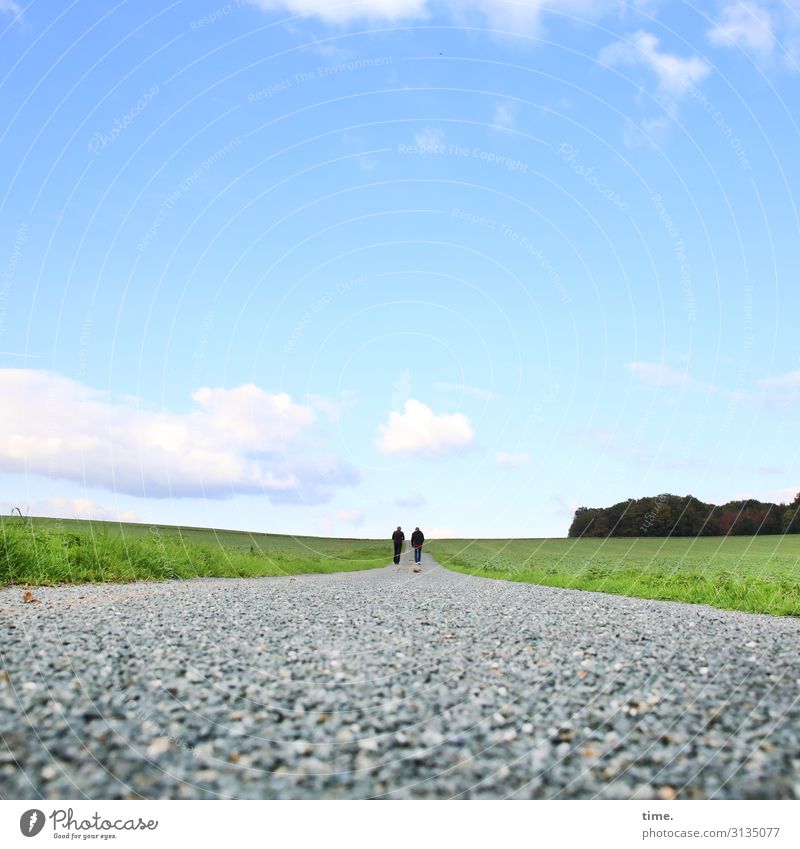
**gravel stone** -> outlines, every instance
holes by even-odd
[[[799,620],[471,577],[443,570],[426,554],[419,574],[407,563],[373,571],[258,579],[203,579],[179,582],[37,588],[38,604],[24,604],[20,587],[0,590],[0,795],[4,799],[111,798],[597,798],[610,799],[797,798],[800,793],[800,624]]]

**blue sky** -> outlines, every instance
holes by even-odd
[[[782,0],[689,4],[681,2],[438,2],[431,0],[205,2],[48,5],[0,0],[0,157],[0,265],[0,478],[2,507],[58,514],[341,536],[386,536],[396,524],[420,525],[432,536],[562,536],[575,508],[667,491],[718,501],[741,496],[789,500],[800,487],[796,432],[800,361],[797,344],[799,135],[800,5]]]

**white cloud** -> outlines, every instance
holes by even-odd
[[[428,0],[364,0],[357,2],[350,0],[256,0],[256,4],[268,11],[276,10],[298,15],[314,15],[329,23],[341,23],[351,20],[365,19],[375,21],[387,21],[391,22],[406,18],[418,18],[427,16]]]
[[[682,371],[675,369],[663,362],[636,361],[625,365],[639,381],[647,384],[660,387],[682,387],[715,391],[713,386],[697,380],[686,371]]]
[[[414,137],[414,142],[417,146],[426,150],[434,151],[444,143],[445,135],[442,130],[428,127],[416,133]]]
[[[652,7],[650,0],[635,0],[633,7],[614,0],[359,0],[269,0],[253,0],[264,10],[290,14],[314,16],[329,24],[342,25],[352,21],[381,21],[390,22],[428,19],[435,13],[447,14],[458,25],[483,25],[512,33],[531,34],[540,29],[543,15],[550,11],[557,11],[583,19],[597,19],[610,14],[628,18],[634,7],[645,8]]]
[[[725,2],[721,7],[714,25],[707,30],[707,37],[712,45],[722,48],[737,48],[749,53],[760,61],[771,59],[777,53],[787,67],[795,71],[800,70],[800,2],[796,0],[741,0],[741,2]]]
[[[647,384],[657,386],[682,386],[692,381],[687,372],[679,371],[663,363],[638,361],[629,363],[627,367],[636,378]]]
[[[777,409],[792,406],[800,400],[800,370],[780,374],[756,381],[754,386],[742,387],[732,390],[696,379],[686,371],[677,370],[662,362],[650,362],[641,361],[625,364],[639,382],[652,386],[678,388],[704,392],[710,395],[729,400],[733,404],[745,403],[768,409]]]
[[[741,401],[772,410],[784,409],[795,406],[800,398],[800,370],[776,375],[757,382],[758,389],[754,391],[739,391],[732,396],[737,401]]]
[[[657,77],[657,94],[667,107],[674,105],[675,99],[692,91],[711,71],[711,66],[698,56],[685,57],[659,50],[659,40],[657,36],[641,30],[629,36],[627,40],[621,40],[608,45],[602,50],[598,58],[601,63],[610,67],[621,64],[646,67]]]
[[[473,387],[458,383],[440,382],[433,383],[435,389],[445,392],[453,392],[463,394],[471,395],[482,400],[493,400],[498,397],[496,393],[479,387]]]
[[[742,2],[730,3],[723,7],[714,25],[706,33],[712,45],[717,46],[739,47],[763,54],[772,53],[776,40],[773,29],[774,23],[770,10],[764,5],[744,0]]]
[[[634,149],[646,146],[655,147],[664,139],[671,125],[671,120],[666,114],[652,118],[644,119],[638,124],[630,120],[626,121],[623,133],[623,141],[626,147]]]
[[[509,453],[501,451],[496,453],[495,457],[498,464],[510,467],[517,467],[530,462],[530,455],[526,453]]]
[[[495,129],[502,130],[514,129],[515,121],[513,110],[510,104],[506,103],[500,103],[495,108],[492,120],[492,125]]]
[[[31,502],[25,505],[28,511],[25,515],[61,518],[88,519],[106,521],[133,522],[142,523],[148,521],[133,510],[121,511],[98,504],[85,499],[53,498]]]
[[[357,471],[310,441],[316,416],[311,406],[296,404],[286,393],[272,394],[250,383],[232,389],[203,387],[193,394],[195,405],[189,412],[177,413],[144,409],[131,399],[111,400],[106,394],[55,373],[36,370],[0,369],[0,404],[5,412],[0,420],[0,471],[62,478],[140,496],[226,498],[238,493],[265,494],[274,502],[317,503],[328,500],[338,487],[358,482]]]
[[[646,139],[650,140],[657,139],[662,136],[670,126],[670,122],[667,116],[663,115],[648,119],[644,119],[641,123],[641,127]]]
[[[599,62],[609,67],[620,65],[640,66],[649,70],[656,78],[655,97],[668,114],[644,119],[638,124],[633,121],[627,121],[623,131],[623,141],[626,146],[633,149],[646,145],[655,145],[665,136],[670,124],[670,118],[674,118],[681,98],[697,90],[697,86],[710,74],[711,66],[698,56],[685,57],[659,50],[659,39],[651,33],[640,30],[622,40],[611,43],[602,49],[598,57]]]
[[[408,399],[405,403],[403,413],[395,411],[390,412],[388,423],[379,426],[376,442],[377,449],[384,453],[430,459],[463,450],[473,442],[475,434],[469,419],[461,413],[451,414],[436,414],[426,405],[414,399]]]
[[[797,391],[800,387],[800,370],[774,376],[760,381],[763,386],[771,390],[786,391]]]
[[[5,13],[12,16],[18,16],[22,11],[22,7],[13,0],[0,0],[0,13]]]
[[[403,508],[417,508],[423,506],[426,502],[424,497],[421,494],[415,493],[410,494],[410,495],[398,498],[394,502],[396,506]]]

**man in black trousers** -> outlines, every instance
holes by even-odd
[[[424,542],[424,533],[417,526],[411,537],[411,543],[414,550],[414,559],[416,564],[420,564],[421,560],[422,546]]]
[[[405,540],[405,536],[400,525],[392,535],[392,539],[394,546],[394,553],[393,560],[394,564],[399,564],[404,540]]]

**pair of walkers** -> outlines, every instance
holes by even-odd
[[[414,559],[417,564],[421,562],[421,554],[424,541],[424,533],[417,527],[411,536],[411,542],[414,553]],[[394,553],[393,562],[399,565],[405,535],[400,525],[398,526],[392,537],[394,548]]]

